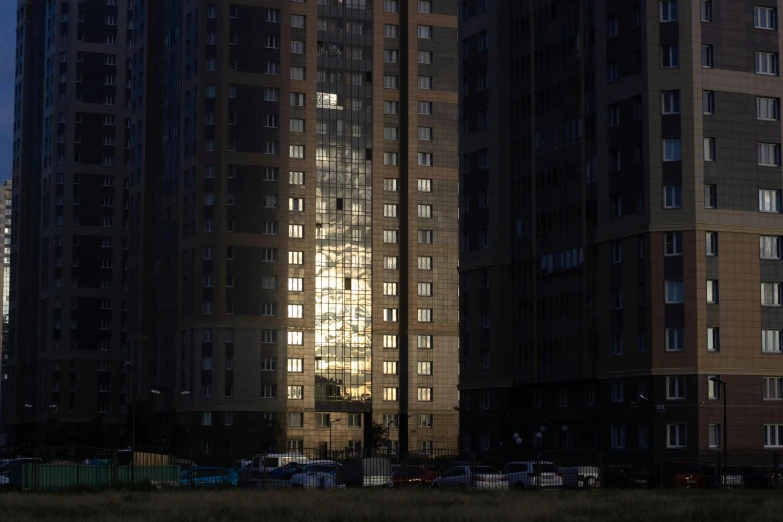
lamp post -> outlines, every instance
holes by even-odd
[[[720,391],[723,397],[723,428],[722,432],[723,438],[722,442],[723,446],[723,454],[724,466],[727,465],[727,405],[726,382],[721,380],[719,376],[713,376],[708,379],[715,385],[720,387]]]
[[[335,422],[340,422],[342,418],[338,418],[333,420],[330,417],[329,422],[329,451],[331,456],[332,433],[332,424]]]

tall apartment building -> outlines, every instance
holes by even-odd
[[[7,351],[9,443],[60,442],[66,437],[95,444],[120,440],[125,421],[124,364],[127,357],[123,350],[127,301],[127,202],[129,154],[130,61],[132,6],[129,0],[19,0],[17,14],[17,46],[11,250],[10,328]]]
[[[2,184],[0,198],[0,236],[3,247],[3,257],[1,266],[2,272],[0,287],[0,299],[2,299],[2,330],[0,330],[0,435],[5,435],[4,420],[7,409],[7,390],[8,382],[7,373],[3,370],[4,362],[7,358],[5,352],[5,347],[8,343],[9,329],[8,317],[10,306],[9,298],[10,292],[10,264],[12,212],[12,181],[7,181]]]
[[[356,450],[370,446],[374,423],[389,427],[389,446],[408,450],[453,449],[457,443],[458,274],[457,5],[451,0],[318,0],[239,0],[184,2],[158,0],[137,5],[132,132],[130,287],[130,349],[140,402],[152,401],[164,418],[170,412],[172,439],[214,454],[228,448],[293,450]]]
[[[517,447],[513,434],[520,433],[523,446],[672,450],[772,448],[783,447],[783,378],[781,304],[781,149],[779,50],[779,2],[644,0],[492,2],[462,1],[461,23],[463,242],[461,262],[463,321],[461,328],[461,402],[463,446],[474,448]],[[723,399],[728,401],[727,427],[723,417]]]

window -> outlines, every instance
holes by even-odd
[[[304,185],[304,172],[300,172],[290,171],[289,174],[289,184],[294,185]]]
[[[399,35],[399,26],[395,25],[385,24],[384,27],[384,38],[390,38],[397,39]]]
[[[397,322],[398,310],[396,309],[386,308],[384,309],[383,310],[383,320],[386,322]]]
[[[262,357],[261,360],[261,371],[266,372],[272,372],[276,371],[276,362],[277,362],[276,358]]]
[[[431,39],[432,35],[433,27],[426,25],[418,25],[417,30],[418,38],[425,39]]]
[[[613,424],[611,426],[611,445],[612,449],[625,449],[625,425]]]
[[[432,361],[419,361],[417,364],[417,371],[418,375],[425,375],[427,376],[432,375]]]
[[[274,75],[279,75],[279,72],[280,66],[279,62],[275,62],[267,61],[265,64],[264,72],[265,74]]]
[[[682,232],[664,232],[665,250],[665,256],[673,256],[682,255]]]
[[[780,212],[781,204],[781,190],[769,190],[761,189],[759,192],[759,212],[771,212],[776,213]]]
[[[611,401],[617,403],[624,401],[624,383],[622,379],[611,379]]]
[[[667,304],[678,303],[683,303],[683,284],[682,280],[667,280],[665,283],[665,301]]]
[[[421,64],[432,64],[433,56],[433,55],[432,51],[418,51],[418,63]]]
[[[383,375],[398,375],[398,361],[383,361]]]
[[[303,413],[293,412],[289,412],[287,415],[287,427],[303,427]]]
[[[614,195],[616,196],[611,196],[611,205],[612,217],[615,218],[621,217],[623,212],[622,203],[622,196],[618,195]]]
[[[780,289],[781,283],[761,283],[761,304],[764,306],[781,306],[780,293]]]
[[[760,236],[760,259],[781,259],[781,237],[777,236]]]
[[[667,448],[674,449],[686,448],[686,423],[674,423],[672,424],[667,424]]]
[[[265,88],[264,91],[264,101],[278,101],[279,99],[279,89],[275,88]]]
[[[432,216],[432,205],[418,205],[417,210],[417,214],[419,218],[431,218]]]
[[[774,7],[754,6],[754,27],[756,28],[768,30],[775,30],[777,26],[776,8]]]
[[[711,162],[716,161],[716,142],[714,137],[705,137],[703,141],[704,147],[704,162]]]
[[[607,82],[612,83],[619,81],[619,60],[609,60],[607,64]]]
[[[715,113],[715,95],[714,91],[703,91],[703,114],[714,115]]]
[[[417,188],[418,192],[431,192],[432,190],[432,180],[428,179],[421,179],[421,178],[417,180]]]
[[[398,389],[394,387],[390,387],[392,388],[384,388],[383,391],[383,400],[386,401],[391,401],[396,402],[397,400],[397,393]]]
[[[719,381],[719,376],[711,375],[707,377],[708,393],[708,399],[712,400],[716,400],[720,399],[720,385],[712,379],[718,379]]]
[[[663,151],[663,161],[669,162],[672,161],[681,161],[681,142],[680,138],[664,138],[662,147]]]
[[[779,98],[773,98],[757,97],[757,119],[771,121],[780,121],[780,102]]]
[[[397,179],[389,178],[385,178],[384,181],[384,191],[391,192],[397,192],[398,190],[398,181]]]
[[[418,296],[430,297],[434,294],[432,294],[433,283],[425,282],[418,282]]]
[[[287,344],[293,346],[299,346],[303,345],[303,332],[293,331],[288,331],[287,334]]]
[[[384,75],[384,88],[391,89],[399,89],[399,77],[391,75]]]
[[[383,230],[383,239],[384,243],[393,244],[398,243],[398,236],[399,232],[396,230]]]
[[[620,149],[613,149],[609,151],[609,172],[619,172],[621,169],[621,153]]]
[[[684,351],[684,328],[665,328],[665,347],[666,351]]]
[[[432,115],[432,106],[433,108],[432,102],[426,101],[419,101],[418,104],[418,114],[421,115]]]
[[[432,83],[433,78],[430,76],[418,76],[418,89],[431,90],[433,87],[433,81]],[[479,85],[481,82],[481,73],[479,73]],[[486,78],[486,73],[483,77]],[[480,85],[479,86],[479,90],[481,90]]]
[[[608,106],[608,123],[609,127],[615,127],[620,125],[620,107],[619,102]]]
[[[720,343],[719,328],[715,327],[707,327],[707,351],[712,352],[716,352],[720,351]]]
[[[756,59],[756,73],[764,75],[778,75],[778,54],[770,52],[756,51],[755,55]]]
[[[296,318],[301,319],[303,316],[303,305],[291,305],[287,305],[288,313],[288,318]]]
[[[764,448],[774,448],[783,447],[783,424],[763,424],[764,438]]]
[[[294,106],[301,107],[305,106],[305,93],[300,93],[292,92],[289,96],[289,102],[290,106]]]
[[[290,50],[291,54],[305,54],[305,42],[301,41],[296,41],[292,40],[290,43]]]
[[[622,287],[613,287],[611,293],[612,291],[612,308],[615,310],[619,310],[623,308],[623,298]]]
[[[666,386],[667,390],[666,395],[667,400],[685,400],[685,376],[670,376],[666,378]]]
[[[398,258],[395,256],[384,256],[383,260],[384,264],[384,269],[389,270],[397,270],[397,262]]]
[[[289,225],[289,232],[288,236],[291,238],[302,238],[303,236],[303,225]]]
[[[432,322],[432,309],[418,309],[418,322]]]
[[[611,16],[607,18],[607,38],[613,38],[619,36],[619,18],[616,16]]]
[[[661,46],[661,68],[675,68],[679,67],[679,52],[677,43],[670,45],[665,45]]]
[[[659,6],[660,10],[660,22],[670,22],[678,20],[678,0],[660,0]]]
[[[299,385],[289,385],[287,388],[288,392],[287,393],[287,398],[294,400],[303,400],[303,386]]]
[[[713,45],[702,45],[702,68],[714,68],[714,62]]]
[[[291,145],[289,148],[289,158],[303,159],[305,157],[304,146]]]
[[[304,132],[305,120],[301,119],[289,119],[289,131],[296,133],[300,133]]]
[[[675,208],[681,208],[681,185],[668,185],[664,187],[664,208],[670,209]]]
[[[665,91],[661,93],[661,113],[665,115],[670,114],[680,114],[680,91]]]
[[[211,426],[212,423],[211,412],[201,412],[201,425],[204,426]]]
[[[397,63],[398,59],[398,51],[396,50],[385,49],[384,52],[384,62],[387,63],[393,63],[391,64]]]
[[[432,349],[433,342],[432,344],[433,337],[430,335],[417,335],[417,347],[420,349]]]
[[[432,388],[418,388],[417,392],[418,402],[432,402]]]
[[[701,6],[700,13],[702,22],[712,22],[712,0],[701,0]]]
[[[783,377],[762,377],[762,396],[763,400],[783,400]]]
[[[780,166],[781,162],[780,144],[762,143],[758,143],[758,165],[765,166],[773,166],[775,167]]]
[[[398,283],[390,282],[383,282],[383,295],[390,296],[398,296]]]
[[[426,256],[420,256],[417,260],[417,265],[419,270],[432,270],[432,257]]]
[[[709,448],[713,449],[721,447],[721,435],[722,433],[721,428],[721,424],[708,424],[708,442]]]
[[[707,280],[707,302],[713,304],[718,302],[718,280]]]
[[[612,346],[612,355],[619,356],[623,355],[623,339],[622,334],[612,334],[611,338]]]
[[[710,208],[712,209],[717,208],[717,185],[705,185],[705,208]],[[705,141],[705,148],[706,146],[706,139]],[[706,148],[705,153],[706,155]]]
[[[306,21],[305,16],[301,15],[291,15],[290,22],[292,23],[290,24],[292,28],[305,28],[305,23]]]

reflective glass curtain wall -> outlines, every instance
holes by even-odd
[[[361,0],[318,0],[318,42],[316,187],[315,382],[316,411],[371,411],[371,329],[372,229],[371,225],[372,181],[372,47],[373,15],[372,2]]]

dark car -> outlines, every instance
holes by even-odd
[[[727,487],[731,488],[744,486],[743,472],[741,468],[734,466],[725,466],[719,470],[717,466],[711,464],[701,466],[703,472],[705,476],[706,487],[711,489],[714,488]]]
[[[665,463],[664,467],[663,484],[664,487],[670,487],[690,489],[703,489],[707,487],[707,479],[701,467],[696,462],[682,461],[671,461]]]
[[[278,480],[289,481],[293,475],[303,472],[304,466],[297,463],[289,463],[282,467],[277,468],[267,473],[267,478],[270,480]]]
[[[611,488],[623,488],[628,489],[643,488],[647,488],[651,486],[651,478],[650,473],[643,469],[632,466],[622,465],[613,466],[607,467],[602,485]]]
[[[778,488],[783,487],[783,468],[778,468],[777,475],[774,471],[773,467],[744,467],[742,470],[743,480],[746,487],[759,489]]]
[[[428,466],[407,466],[407,479],[406,476],[406,467],[398,465],[392,467],[392,478],[394,486],[403,485],[422,485],[429,484],[435,479],[439,477],[440,473]]]

